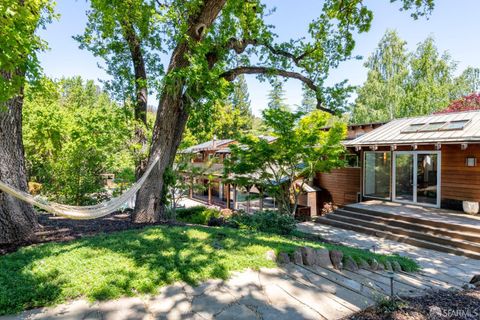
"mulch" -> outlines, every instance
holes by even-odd
[[[480,320],[480,288],[472,290],[466,290],[462,291],[452,290],[433,291],[423,296],[417,297],[404,298],[397,300],[397,308],[393,311],[385,310],[385,307],[377,306],[371,307],[364,310],[347,318],[349,320],[378,320],[383,319],[396,320]]]
[[[5,245],[0,245],[0,255],[2,255],[13,252],[22,247],[47,242],[62,242],[69,241],[83,237],[95,235],[101,233],[108,233],[133,229],[140,229],[149,226],[167,224],[164,222],[153,224],[137,224],[131,222],[131,211],[126,211],[114,213],[102,218],[90,220],[73,220],[47,214],[40,214],[38,218],[40,227],[35,233],[35,238],[30,241],[20,243]]]

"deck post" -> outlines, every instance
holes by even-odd
[[[212,186],[210,182],[208,185],[208,204],[211,205],[212,203]]]
[[[236,210],[237,210],[237,186],[236,184],[232,185],[234,186],[234,190],[233,197],[234,204],[233,209]]]
[[[232,186],[228,183],[227,185],[226,183],[227,193],[226,191],[227,195],[226,200],[227,208],[230,209],[231,207],[230,190],[231,189],[230,186]]]

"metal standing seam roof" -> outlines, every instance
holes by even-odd
[[[480,111],[470,111],[466,112],[450,113],[418,117],[393,120],[386,124],[363,135],[353,140],[343,142],[345,146],[385,145],[400,144],[429,143],[480,142]],[[410,132],[403,132],[413,124],[424,124],[442,122],[460,121],[458,120],[468,120],[469,122],[465,125],[463,129],[449,130],[441,130]]]

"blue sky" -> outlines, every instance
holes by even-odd
[[[429,19],[421,18],[415,21],[405,12],[399,12],[399,4],[390,4],[390,0],[366,0],[365,2],[374,12],[374,18],[370,32],[356,36],[357,45],[354,54],[366,57],[375,49],[378,42],[387,29],[395,29],[408,44],[408,49],[413,49],[430,34],[434,37],[440,50],[449,52],[454,60],[458,62],[458,73],[468,66],[480,67],[478,55],[480,44],[477,34],[480,29],[480,20],[478,16],[480,0],[437,0],[435,9]],[[46,75],[55,78],[78,75],[86,79],[106,79],[106,74],[96,66],[100,61],[96,59],[87,51],[79,49],[76,41],[72,39],[73,35],[82,33],[86,23],[85,10],[89,7],[85,0],[58,0],[57,11],[61,16],[59,21],[53,23],[39,33],[48,42],[51,49],[39,56]],[[323,1],[316,0],[266,0],[270,6],[276,6],[277,10],[267,21],[275,26],[281,40],[300,37],[304,35],[308,24],[319,12]],[[363,61],[349,61],[344,63],[337,69],[332,71],[330,81],[334,83],[347,78],[352,85],[360,85],[365,81],[367,72],[363,65]],[[267,106],[268,98],[269,84],[258,82],[252,75],[247,78],[254,113],[258,115]],[[287,102],[293,107],[301,102],[301,85],[292,79],[285,84]],[[152,100],[150,104],[157,105]]]

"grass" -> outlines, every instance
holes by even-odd
[[[231,272],[247,268],[274,267],[275,263],[267,259],[265,254],[268,250],[293,252],[299,246],[323,247],[322,243],[303,239],[224,228],[190,227],[173,227],[158,226],[137,230],[132,230],[85,238],[65,243],[50,243],[23,248],[16,252],[0,257],[0,314],[11,314],[25,309],[58,304],[74,298],[84,297],[90,300],[103,300],[126,296],[155,293],[159,287],[178,281],[195,284],[210,278],[227,278]],[[341,247],[340,249],[352,255],[363,254],[356,249]]]

